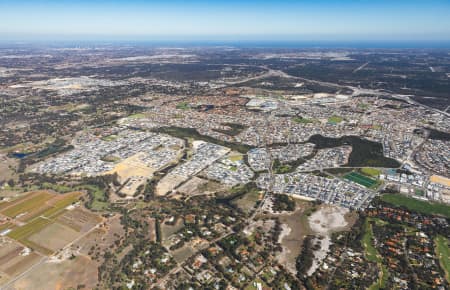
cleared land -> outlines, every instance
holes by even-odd
[[[263,193],[259,190],[257,188],[253,188],[246,192],[245,194],[238,198],[233,200],[232,203],[233,204],[245,212],[248,213],[252,212],[257,204],[257,203],[261,201],[263,197]]]
[[[279,220],[283,225],[283,232],[279,238],[281,241],[282,251],[278,257],[278,261],[292,273],[296,273],[295,262],[296,264],[296,258],[300,253],[302,248],[301,246],[305,236],[311,233],[311,230],[308,223],[308,214],[313,211],[311,203],[297,201],[297,209],[291,213],[284,213],[279,216]]]
[[[87,211],[80,208],[73,209],[75,210],[68,211],[58,217],[57,220],[58,222],[75,230],[81,232],[85,232],[103,220],[99,216],[93,213]]]
[[[430,177],[430,181],[436,183],[441,184],[445,186],[450,186],[450,179],[448,178],[436,175],[434,175]]]
[[[76,258],[56,263],[52,262],[47,262],[43,263],[21,278],[12,285],[12,289],[77,289],[77,285],[85,285],[84,289],[94,289],[96,285],[98,273],[97,264],[85,256],[77,256]]]
[[[42,247],[50,250],[54,252],[62,248],[69,243],[74,240],[79,236],[79,232],[76,231],[68,227],[58,223],[52,223],[44,228],[40,231],[30,236],[28,240]]]
[[[15,241],[6,237],[0,237],[0,271],[12,277],[23,272],[24,271],[33,264],[39,260],[42,256],[35,252],[25,252],[24,247]]]
[[[450,206],[445,204],[424,201],[413,198],[408,197],[400,194],[385,194],[381,196],[381,200],[388,203],[398,206],[405,207],[410,210],[426,214],[430,214],[441,215],[450,218]]]

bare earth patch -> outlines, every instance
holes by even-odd
[[[350,212],[348,208],[337,207],[328,205],[320,206],[320,209],[314,212],[308,219],[310,228],[318,237],[313,241],[316,243],[320,243],[320,248],[314,252],[314,259],[311,267],[306,274],[312,275],[320,265],[322,261],[326,256],[329,250],[331,243],[331,233],[341,231],[348,229],[350,225],[347,219]]]

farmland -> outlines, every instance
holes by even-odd
[[[1,204],[0,217],[8,221],[0,227],[4,234],[0,239],[0,276],[4,279],[8,280],[22,273],[45,257],[56,253],[94,227],[102,220],[99,216],[83,209],[77,204],[83,194],[79,192],[73,192],[64,194],[48,191],[38,191],[36,192],[26,193],[18,198]]]
[[[20,200],[17,202],[13,202],[12,204],[2,211],[2,214],[13,218],[20,214],[26,214],[31,210],[35,208],[40,208],[45,205],[46,202],[52,198],[51,194],[47,192],[38,192],[33,194],[28,198],[24,200]]]

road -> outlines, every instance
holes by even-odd
[[[385,92],[379,90],[369,89],[358,87],[351,86],[347,85],[342,85],[335,83],[321,81],[294,76],[287,73],[283,71],[271,69],[266,66],[261,66],[259,67],[268,71],[260,75],[233,82],[228,82],[225,84],[231,85],[240,84],[248,81],[253,80],[261,79],[266,77],[275,76],[304,81],[310,82],[322,85],[329,86],[342,89],[346,88],[352,90],[353,92],[352,96],[355,96],[363,94],[376,95],[376,96],[389,95],[400,100],[406,101],[411,104],[423,107],[434,112],[440,113],[446,115],[444,116],[450,117],[450,113],[447,113],[448,107],[444,110],[440,110],[412,100],[409,96],[391,93]],[[366,63],[361,66],[357,68],[354,72],[362,69],[370,63]]]

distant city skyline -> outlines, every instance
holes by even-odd
[[[183,41],[196,40],[228,40],[299,41],[303,40],[334,41],[450,41],[450,1],[428,0],[415,0],[345,1],[327,0],[305,1],[204,1],[194,0],[187,3],[182,1],[105,1],[101,0],[93,1],[17,1],[5,0],[0,2],[0,40],[40,40],[80,39],[119,40],[179,40]]]

